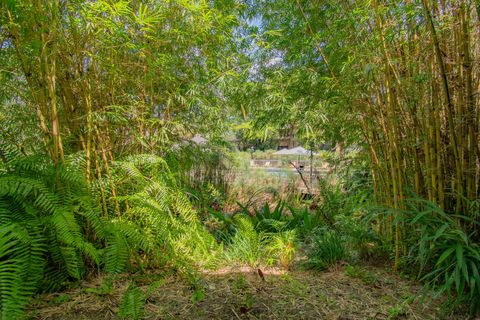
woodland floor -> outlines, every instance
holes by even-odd
[[[145,292],[150,288],[155,287],[146,301],[144,319],[343,319],[441,319],[439,303],[426,304],[421,301],[422,288],[419,284],[404,279],[383,268],[369,266],[365,267],[350,267],[340,266],[331,270],[323,272],[297,270],[286,272],[274,269],[264,270],[265,281],[258,274],[250,269],[223,270],[205,273],[201,283],[205,294],[200,296],[200,302],[194,302],[194,292],[187,282],[174,275],[157,274],[129,275],[120,275],[113,278],[98,277],[82,283],[78,288],[61,293],[41,295],[31,305],[30,319],[118,319],[117,315],[123,294],[132,281]]]

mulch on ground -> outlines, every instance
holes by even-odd
[[[334,319],[342,320],[352,319],[441,319],[441,314],[438,302],[428,303],[421,300],[422,288],[419,284],[403,279],[379,267],[364,267],[352,270],[342,266],[332,270],[321,272],[297,270],[286,272],[276,269],[262,270],[263,279],[256,270],[241,268],[204,273],[195,288],[179,276],[157,274],[135,275],[119,275],[114,278],[98,277],[85,282],[78,288],[61,293],[40,295],[31,306],[30,315],[32,319],[118,319],[117,315],[123,294],[132,282],[146,292],[151,291],[145,303],[144,319]],[[104,285],[110,280],[109,286]]]

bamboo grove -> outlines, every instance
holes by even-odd
[[[362,25],[365,29],[375,30],[376,60],[371,62],[378,67],[366,74],[371,80],[366,92],[368,97],[355,102],[360,109],[359,118],[363,134],[368,144],[377,200],[394,209],[394,219],[400,210],[406,209],[406,202],[414,194],[435,203],[447,213],[466,216],[470,219],[456,221],[467,230],[476,233],[477,211],[476,202],[479,195],[479,101],[478,54],[479,21],[474,3],[462,2],[435,2],[423,1],[415,7],[410,3],[398,4],[397,8],[387,9],[379,4],[374,4],[373,16]],[[405,255],[407,249],[403,241],[409,231],[397,220],[393,227],[391,222],[381,224],[382,231],[391,234],[396,244],[396,261],[400,255]]]
[[[104,166],[115,157],[135,152],[159,150],[185,134],[204,130],[206,123],[216,123],[221,131],[221,103],[215,85],[227,71],[235,53],[230,34],[236,24],[235,7],[229,7],[227,13],[221,2],[215,7],[210,7],[206,1],[193,3],[189,1],[168,2],[156,1],[6,1],[2,3],[1,27],[3,80],[5,84],[3,95],[15,90],[17,99],[6,100],[13,107],[28,107],[24,114],[34,111],[37,119],[33,126],[40,128],[43,141],[55,163],[63,162],[64,154],[83,150],[87,163],[86,176],[90,178],[98,176],[98,171],[108,171],[108,167],[99,168],[95,159],[101,158]],[[17,132],[4,130],[3,135],[21,146],[25,142],[14,137]],[[13,121],[14,114],[4,113],[5,121]]]
[[[188,141],[194,134],[207,132],[213,136],[224,131],[223,115],[227,112],[220,94],[223,79],[235,65],[236,46],[232,39],[233,28],[238,25],[237,6],[227,1],[210,5],[209,1],[1,1],[0,6],[0,122],[0,319],[21,319],[33,295],[41,291],[62,289],[69,281],[82,279],[85,274],[98,268],[111,273],[123,272],[134,265],[140,268],[170,264],[189,275],[192,265],[205,262],[218,247],[212,235],[206,232],[183,189],[190,181],[191,169],[205,180],[222,182],[222,168],[218,169],[219,156],[195,151],[193,156],[188,154]]]
[[[435,210],[448,213],[463,230],[477,240],[479,185],[480,181],[479,134],[480,109],[479,104],[479,38],[480,34],[479,5],[473,1],[423,1],[377,1],[320,1],[267,1],[257,5],[256,9],[262,11],[263,26],[267,31],[261,35],[270,48],[262,50],[263,74],[268,76],[262,97],[268,101],[255,109],[258,125],[263,129],[271,111],[285,114],[297,125],[297,133],[343,144],[364,144],[369,160],[377,204],[391,208],[384,215],[378,216],[378,233],[387,236],[395,247],[395,266],[416,244],[410,240],[418,235],[411,227],[412,212],[424,212],[423,199],[438,206]],[[285,69],[271,64],[272,58],[281,59],[290,67]],[[272,83],[279,83],[278,87],[272,90]]]

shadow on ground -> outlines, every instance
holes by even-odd
[[[78,288],[66,292],[39,296],[31,307],[31,319],[118,319],[117,315],[125,290],[133,282],[145,292],[156,283],[145,302],[143,319],[343,319],[440,319],[439,303],[423,303],[420,297],[423,289],[417,284],[394,275],[380,268],[342,266],[332,270],[323,272],[305,271],[296,271],[284,272],[275,269],[263,270],[264,279],[255,271],[247,268],[212,272],[205,272],[196,289],[177,276],[156,274],[138,275],[121,275],[114,278],[99,277],[84,283]]]

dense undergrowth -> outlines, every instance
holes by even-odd
[[[3,319],[16,319],[21,315],[34,293],[64,288],[69,282],[82,279],[87,273],[99,268],[105,272],[116,273],[140,269],[164,267],[177,269],[180,273],[190,274],[195,266],[208,265],[219,251],[218,245],[201,224],[193,207],[186,195],[177,184],[167,164],[162,158],[152,155],[140,155],[112,163],[111,176],[89,183],[81,173],[85,162],[81,156],[67,159],[65,165],[55,167],[50,158],[43,156],[27,156],[7,146],[2,146],[1,151],[2,164],[0,174],[1,259],[0,264],[0,308]]]
[[[267,202],[260,196],[255,202],[250,195],[240,199],[233,211],[224,211],[232,208],[225,189],[226,181],[220,182],[223,169],[201,180],[179,179],[174,159],[186,159],[179,149],[177,156],[164,159],[154,155],[140,155],[113,162],[109,174],[90,182],[83,177],[84,159],[81,155],[70,156],[63,165],[54,165],[49,158],[41,155],[28,156],[10,146],[1,147],[0,196],[0,254],[0,305],[3,319],[16,319],[21,317],[35,293],[61,290],[94,272],[119,273],[162,269],[176,272],[192,285],[195,299],[203,300],[204,294],[199,270],[247,266],[253,270],[271,267],[326,270],[339,264],[356,265],[364,261],[388,263],[395,251],[391,240],[378,236],[376,217],[390,212],[372,206],[370,189],[366,183],[355,183],[355,179],[365,179],[360,170],[335,173],[335,179],[320,180],[319,196],[306,202],[298,198],[283,199],[277,194]],[[480,261],[478,245],[458,227],[464,217],[450,217],[430,203],[422,201],[423,211],[404,211],[402,223],[408,224],[418,238],[411,237],[411,248],[404,258],[405,272],[426,282],[426,295],[434,297],[447,294],[446,311],[468,304],[472,313],[478,309],[479,286],[478,265]],[[146,294],[133,286],[127,291],[118,315],[123,318],[140,319]]]

